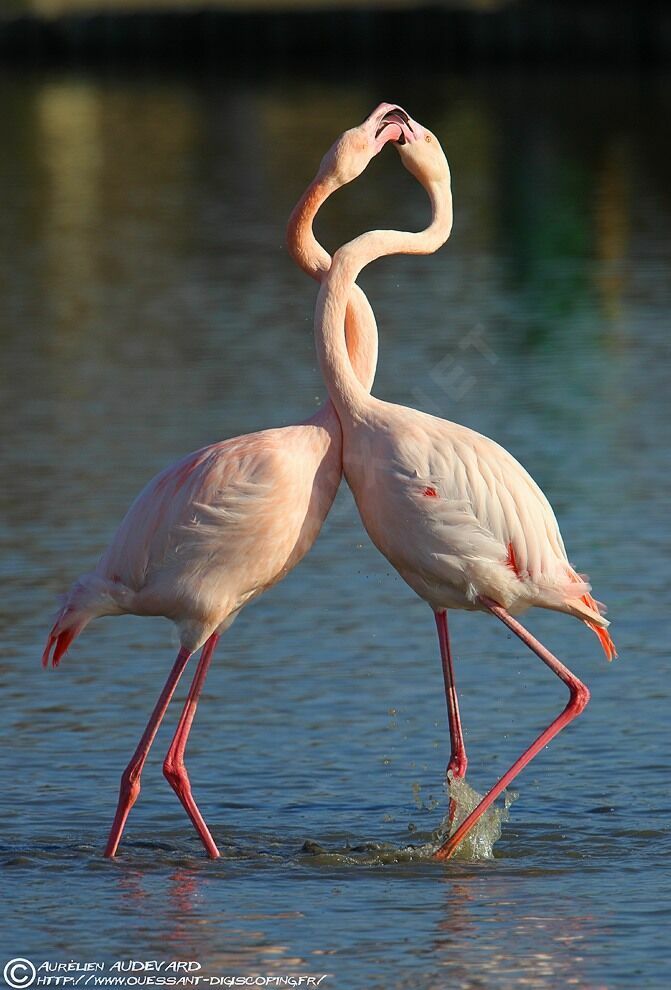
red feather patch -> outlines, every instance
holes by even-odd
[[[516,576],[520,579],[522,578],[522,574],[517,563],[515,552],[511,541],[508,545],[508,551],[506,560],[506,564],[515,572]]]

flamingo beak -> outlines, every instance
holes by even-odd
[[[388,127],[392,126],[399,129],[399,136],[393,139],[400,145],[404,145],[410,136],[414,133],[410,117],[401,107],[393,107],[384,113],[379,122],[375,135],[376,141]]]

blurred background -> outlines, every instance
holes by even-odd
[[[210,973],[328,973],[327,990],[649,988],[665,986],[669,889],[668,690],[671,335],[670,7],[663,3],[562,2],[325,3],[284,0],[221,3],[168,0],[4,0],[0,5],[0,413],[4,425],[0,461],[1,628],[0,867],[16,895],[2,900],[1,951],[41,959],[193,957]],[[188,759],[194,790],[225,856],[211,865],[159,769],[177,718],[174,710],[156,741],[117,862],[99,859],[116,802],[118,781],[177,648],[165,620],[113,618],[89,626],[57,672],[42,672],[38,662],[58,596],[99,556],[130,501],[152,474],[184,453],[222,437],[299,420],[325,398],[311,339],[316,286],[294,268],[283,245],[287,216],[333,140],[384,100],[397,101],[439,136],[452,168],[456,224],[447,245],[431,258],[390,257],[361,276],[381,328],[376,394],[462,422],[503,442],[540,482],[556,510],[572,560],[607,604],[620,659],[608,667],[591,632],[563,615],[529,614],[528,624],[592,689],[590,708],[519,777],[519,794],[491,860],[455,862],[444,869],[407,851],[428,841],[448,806],[442,780],[449,749],[439,658],[432,617],[369,544],[344,487],[319,541],[300,567],[237,620],[220,645],[190,741]],[[472,784],[483,792],[564,704],[564,688],[492,620],[460,613],[451,622]],[[330,250],[372,226],[420,229],[429,216],[425,197],[389,147],[319,214],[316,234]]]
[[[425,66],[490,61],[541,64],[549,60],[567,63],[582,61],[648,65],[665,61],[671,53],[671,7],[658,0],[624,0],[615,4],[606,0],[406,0],[3,0],[0,16],[0,50],[7,58],[133,59],[151,57],[176,61],[211,60],[217,64],[281,63],[297,56],[303,61],[336,61],[354,53],[369,62],[372,58],[387,62]]]

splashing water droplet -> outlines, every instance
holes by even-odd
[[[505,791],[503,808],[495,803],[485,812],[459,846],[454,858],[460,860],[490,860],[494,858],[493,849],[495,844],[501,836],[502,824],[509,819],[509,808],[518,795],[512,791]],[[452,822],[448,811],[439,830],[441,838],[446,834],[452,835],[469,814],[477,807],[484,796],[475,791],[463,778],[453,778],[451,774],[446,785],[450,800],[450,811],[454,812]]]

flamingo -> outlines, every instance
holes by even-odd
[[[450,858],[483,813],[534,756],[585,708],[590,696],[587,687],[513,617],[533,606],[566,613],[583,621],[598,635],[608,660],[617,655],[601,607],[590,594],[590,584],[570,565],[555,515],[545,495],[518,461],[499,444],[461,425],[373,397],[361,385],[351,368],[342,330],[348,296],[362,268],[379,257],[397,253],[426,254],[436,251],[448,238],[453,221],[449,166],[436,136],[406,115],[403,125],[405,141],[395,143],[404,165],[422,183],[431,200],[432,220],[424,232],[370,231],[338,249],[320,287],[315,316],[315,335],[320,367],[343,428],[343,469],[369,537],[407,583],[434,610],[446,690],[451,746],[447,780],[464,777],[467,765],[447,623],[449,608],[488,612],[502,621],[567,685],[570,698],[563,711],[524,752],[434,854],[439,860]]]
[[[141,773],[152,742],[191,654],[203,648],[178,726],[163,765],[164,773],[193,823],[211,859],[221,854],[195,802],[184,760],[185,749],[201,690],[219,638],[245,605],[286,576],[313,545],[336,494],[342,474],[340,423],[329,399],[312,417],[296,425],[263,431],[218,442],[190,454],[157,475],[135,499],[95,570],[80,577],[70,590],[50,632],[42,660],[57,667],[73,641],[91,620],[100,616],[127,614],[165,616],[176,625],[180,642],[178,655],[132,758],[122,774],[117,809],[105,851],[106,857],[114,857],[129,813],[140,792]],[[400,124],[404,117],[392,104],[381,104],[361,125],[342,134],[324,158],[316,176],[294,210],[287,229],[290,252],[306,272],[317,279],[329,268],[330,257],[314,238],[311,225],[320,206],[338,188],[356,178],[388,141],[404,140]],[[370,390],[377,360],[377,337],[373,313],[363,292],[355,286],[345,319],[352,364],[364,390]]]

